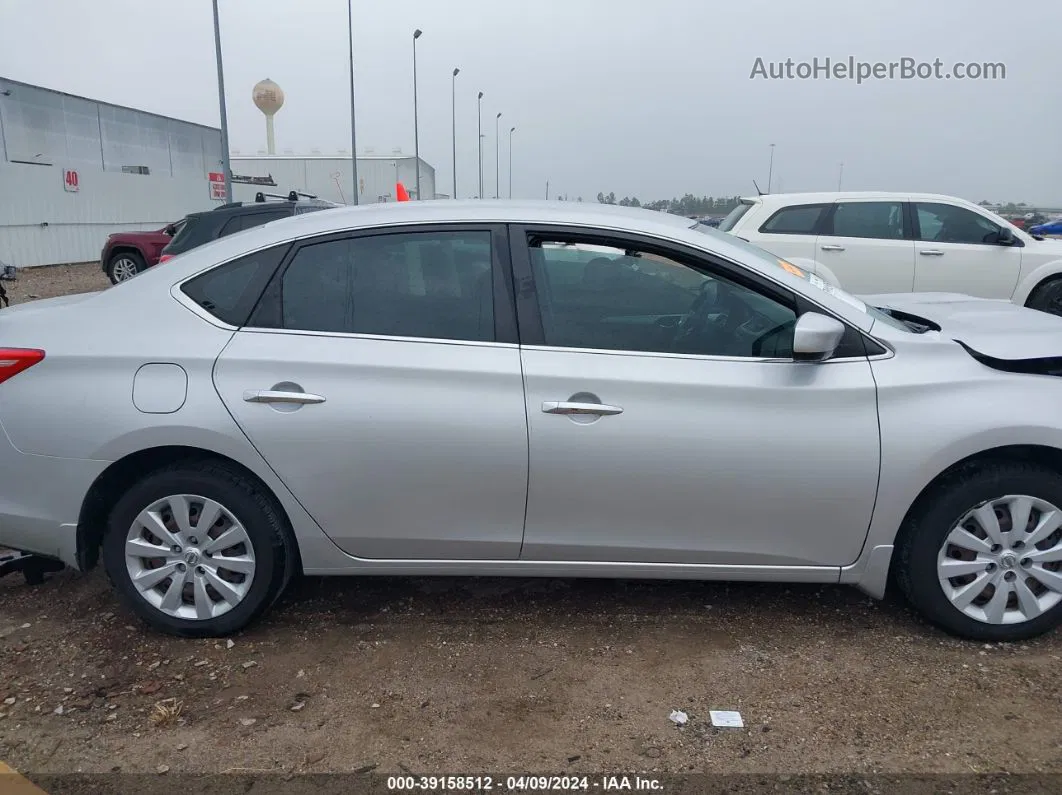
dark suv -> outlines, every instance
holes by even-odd
[[[282,218],[298,214],[332,208],[340,206],[307,194],[301,194],[293,191],[286,196],[258,193],[254,202],[235,202],[222,205],[212,210],[189,214],[186,218],[183,226],[163,250],[159,260],[160,264],[179,254],[219,238]]]

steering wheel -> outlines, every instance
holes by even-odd
[[[694,352],[707,349],[714,353],[723,353],[737,328],[750,320],[751,312],[731,285],[723,281],[711,280],[704,283],[685,317],[679,322],[674,340],[675,346],[680,349],[687,348]]]

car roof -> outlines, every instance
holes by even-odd
[[[940,194],[894,191],[846,191],[842,192],[801,192],[768,194],[757,196],[742,197],[741,202],[761,204],[765,207],[778,207],[799,204],[808,204],[831,203],[839,201],[853,200],[911,201],[955,203],[970,206],[977,206],[967,200],[952,196]]]

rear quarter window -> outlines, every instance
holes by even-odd
[[[810,205],[795,205],[779,209],[765,222],[760,226],[760,233],[777,234],[796,234],[811,235],[816,233],[820,221],[829,204],[812,204]]]
[[[191,279],[180,286],[183,293],[204,310],[222,322],[238,327],[245,325],[266,286],[288,250],[288,244],[252,253],[226,263]]]

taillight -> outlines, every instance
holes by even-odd
[[[38,349],[8,348],[0,348],[0,384],[5,381],[43,360],[45,356],[45,351]]]
[[[166,254],[162,254],[159,259],[159,264],[163,263],[173,258],[175,255]]]

